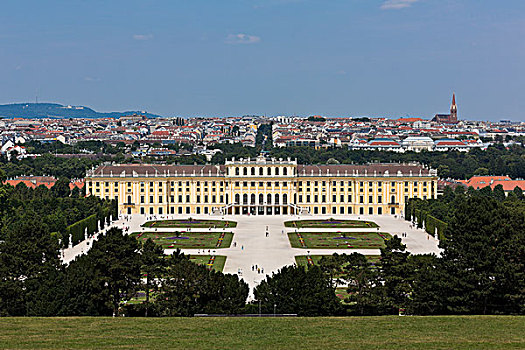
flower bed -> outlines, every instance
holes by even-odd
[[[370,221],[352,220],[300,220],[296,221],[288,221],[284,223],[285,227],[300,228],[376,228],[379,226],[375,223]]]
[[[149,221],[143,224],[142,227],[159,228],[233,228],[237,226],[237,223],[233,221],[217,220],[204,220],[184,219],[179,220],[161,220]]]
[[[384,241],[391,237],[388,233],[380,232],[349,232],[342,236],[341,233],[333,232],[302,232],[300,233],[289,233],[289,237],[292,247],[297,248],[308,248],[313,249],[317,248],[332,249],[377,249],[385,247]]]
[[[219,248],[226,248],[230,246],[233,236],[233,232],[184,232],[184,236],[178,236],[174,235],[174,232],[150,232],[149,231],[137,233],[137,232],[130,234],[143,241],[151,238],[155,244],[161,245],[164,249],[174,249],[179,248],[183,249],[200,248],[206,249]]]

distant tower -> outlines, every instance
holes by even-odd
[[[457,106],[455,100],[455,93],[453,93],[452,103],[450,111],[450,117],[449,122],[452,123],[456,123],[457,121]]]

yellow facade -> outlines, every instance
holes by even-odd
[[[437,171],[414,164],[327,165],[298,165],[295,161],[258,158],[254,160],[232,160],[221,166],[209,165],[182,166],[174,165],[105,165],[89,172],[86,177],[86,194],[108,199],[118,199],[120,214],[166,215],[171,214],[183,214],[284,215],[293,214],[346,215],[350,214],[367,215],[394,215],[403,214],[404,204],[410,198],[437,198]]]

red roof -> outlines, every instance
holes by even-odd
[[[471,186],[477,189],[489,186],[493,189],[500,183],[505,191],[511,191],[517,186],[524,190],[525,190],[525,180],[513,180],[507,176],[474,176],[467,180],[459,180],[459,182],[463,183],[468,186]]]
[[[411,123],[419,121],[425,121],[421,118],[400,118],[394,121],[401,123]]]

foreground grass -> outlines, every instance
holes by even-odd
[[[124,348],[147,349],[157,348],[198,349],[259,349],[263,348],[290,349],[486,349],[516,349],[525,347],[525,317],[499,316],[480,316],[462,317],[453,316],[449,317],[358,317],[336,318],[151,318],[8,318],[0,319],[0,348],[28,348],[49,349],[80,348]]]

